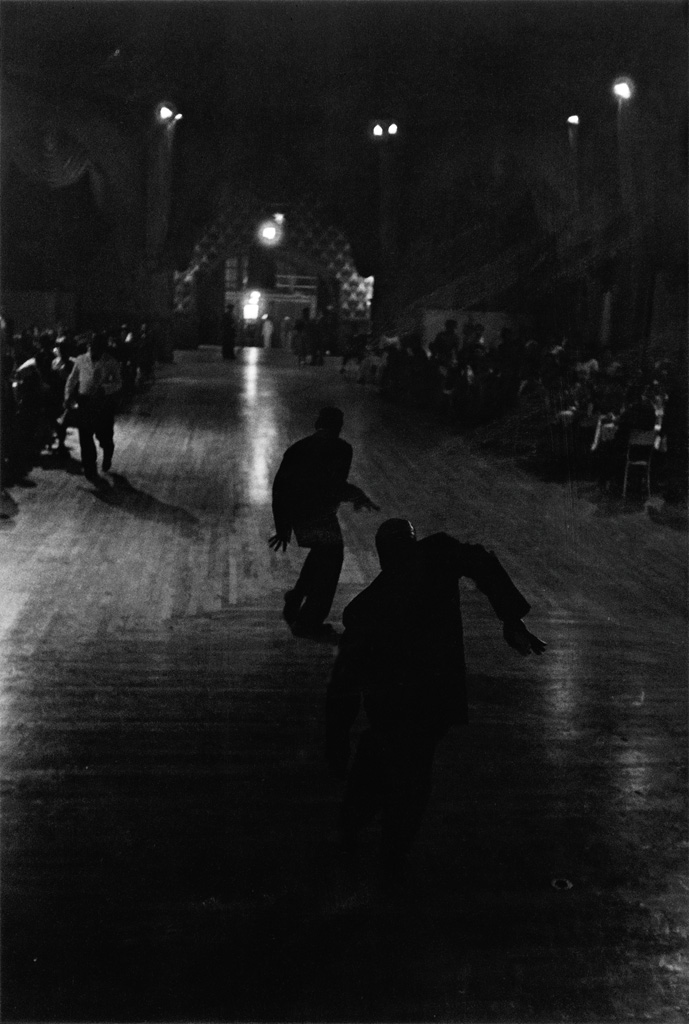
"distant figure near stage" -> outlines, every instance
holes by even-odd
[[[299,366],[307,365],[309,358],[313,365],[316,349],[317,331],[315,322],[311,318],[310,307],[304,307],[300,318],[296,321],[295,328],[295,347]]]
[[[381,866],[384,880],[394,880],[401,870],[428,801],[435,746],[452,725],[467,722],[466,673],[458,580],[464,576],[474,580],[503,624],[504,640],[521,654],[541,654],[546,647],[521,621],[531,608],[494,554],[479,545],[465,544],[442,532],[417,541],[413,525],[405,519],[391,519],[382,524],[375,537],[382,573],[343,610],[344,631],[327,695],[326,754],[334,774],[344,776],[349,761],[350,731],[362,701],[370,725],[362,734],[348,775],[340,822],[343,848],[352,850],[359,832],[382,811]]]
[[[271,548],[285,551],[294,531],[298,546],[310,549],[300,575],[293,588],[285,594],[283,615],[295,636],[326,639],[337,635],[331,625],[326,625],[325,620],[331,608],[343,563],[344,547],[336,510],[341,502],[351,502],[355,510],[363,509],[374,510],[378,507],[356,486],[347,482],[353,454],[351,445],[339,437],[343,422],[343,413],[338,409],[329,407],[321,410],[315,424],[315,433],[295,443],[286,451],[273,483],[273,510],[276,532],[268,541]]]
[[[263,346],[267,349],[271,348],[274,329],[273,321],[267,316],[263,318],[261,328],[261,334]]]
[[[233,311],[234,307],[233,304],[229,304],[222,317],[221,322],[221,335],[222,355],[223,359],[231,360],[236,358],[235,351],[237,329]]]

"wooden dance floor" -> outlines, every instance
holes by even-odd
[[[117,424],[113,472],[100,493],[79,475],[77,438],[70,432],[72,463],[46,462],[32,473],[33,486],[12,489],[16,515],[0,523],[2,757],[2,1016],[4,1021],[680,1022],[688,1019],[686,534],[654,521],[639,501],[606,514],[588,486],[540,481],[413,411],[395,406],[338,372],[337,362],[299,370],[286,352],[246,350],[231,364],[209,349],[179,354]],[[281,618],[282,597],[305,557],[293,544],[284,555],[269,550],[271,480],[286,446],[311,431],[317,409],[339,404],[354,451],[352,477],[381,507],[380,514],[341,512],[347,555],[331,621],[378,570],[372,537],[384,517],[408,515],[423,535],[440,529],[495,550],[533,606],[528,624],[550,645],[542,658],[522,659],[505,645],[489,604],[471,585],[462,583],[472,724],[447,736],[439,750],[432,801],[401,893],[381,892],[376,883],[374,829],[354,863],[343,862],[331,840],[342,786],[328,777],[323,758],[323,704],[334,648],[291,636]]]

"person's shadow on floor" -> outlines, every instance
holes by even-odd
[[[62,449],[55,449],[42,453],[39,458],[38,463],[39,467],[46,471],[52,471],[59,470],[67,473],[70,475],[81,475],[82,471],[82,466],[80,460],[73,458],[70,449],[66,447]]]
[[[14,529],[15,524],[15,520],[17,516],[19,507],[17,503],[11,495],[3,489],[0,492],[0,530]]]
[[[95,496],[105,503],[122,509],[140,518],[178,527],[185,536],[195,536],[198,530],[199,522],[193,515],[182,508],[168,504],[142,491],[136,490],[123,474],[110,473],[109,477],[112,481],[112,486],[108,485],[108,478],[104,478],[104,484],[95,491]]]

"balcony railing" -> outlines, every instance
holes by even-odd
[[[301,275],[276,274],[275,285],[277,291],[289,293],[311,294],[315,294],[317,290],[317,278],[313,276]]]

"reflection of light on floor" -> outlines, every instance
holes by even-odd
[[[582,678],[582,672],[587,671],[581,663],[576,626],[574,621],[551,621],[543,630],[543,635],[547,638],[548,650],[541,663],[546,675],[546,682],[543,688],[544,736],[548,760],[554,764],[563,765],[576,755],[576,745],[571,743],[570,738],[580,727],[581,700],[586,680]]]
[[[249,498],[252,503],[265,504],[271,501],[272,477],[276,470],[282,454],[276,447],[277,432],[273,407],[270,400],[252,415],[249,426],[251,437],[250,443],[251,451],[248,485]]]
[[[243,368],[244,396],[251,405],[255,401],[257,393],[258,369],[258,348],[249,348],[244,351],[246,351],[246,361]]]
[[[259,389],[260,350],[254,346],[244,349],[244,360],[242,368],[243,389],[241,397],[246,415],[246,429],[248,456],[244,466],[249,503],[265,505],[271,501],[272,478],[278,467],[283,451],[277,448],[277,431],[274,405],[275,397],[268,381]]]
[[[631,810],[638,805],[639,799],[647,796],[651,790],[653,782],[652,767],[647,750],[641,750],[631,744],[625,744],[614,750],[614,756],[617,763],[617,784],[625,805]],[[662,787],[662,780],[657,781],[658,789]]]
[[[254,457],[252,462],[249,483],[249,496],[252,503],[265,504],[269,502],[271,495],[268,463],[264,456],[254,451]]]
[[[550,684],[546,689],[544,695],[548,705],[547,712],[558,727],[570,728],[575,725],[575,716],[581,697],[581,668],[576,637],[572,635],[576,628],[573,622],[559,625],[560,636],[557,635],[557,626],[554,634],[550,625],[548,640],[550,651],[548,659],[543,662]]]

